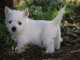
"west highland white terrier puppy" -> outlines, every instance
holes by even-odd
[[[33,20],[29,18],[28,17],[29,13],[27,9],[23,11],[16,10],[12,10],[6,6],[5,9],[6,24],[7,27],[11,35],[13,40],[17,43],[17,53],[21,53],[21,52],[25,51],[25,49],[29,43],[31,43],[37,45],[41,47],[45,47],[46,49],[45,53],[51,53],[55,52],[55,49],[59,49],[60,48],[60,44],[62,40],[61,35],[60,26],[60,22],[62,19],[64,13],[65,7],[64,7],[60,10],[58,14],[54,19],[55,20],[50,21],[40,20]]]

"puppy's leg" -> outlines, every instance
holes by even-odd
[[[18,42],[17,47],[17,53],[21,53],[25,51],[25,50],[24,46],[25,44]]]
[[[55,51],[54,48],[54,40],[50,38],[51,39],[46,39],[44,42],[44,44],[46,48],[45,54],[46,53],[53,53]]]
[[[21,53],[25,51],[25,46],[28,42],[26,38],[22,36],[21,35],[18,39],[17,46],[17,53]]]
[[[55,40],[55,48],[57,51],[60,47],[60,43],[62,42],[62,39],[59,35]]]
[[[55,48],[57,51],[60,47],[60,44],[62,41],[60,29],[60,27],[59,27],[56,38],[55,39]]]

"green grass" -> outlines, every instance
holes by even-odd
[[[7,53],[9,53],[9,51],[8,51],[12,46],[14,42],[13,42],[9,33],[6,28],[6,25],[1,23],[0,24],[0,41],[1,39],[0,44],[0,53],[4,53],[2,54]]]

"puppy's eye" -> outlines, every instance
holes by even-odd
[[[17,23],[20,25],[23,23],[19,22]]]
[[[13,21],[9,21],[10,25],[12,22]]]

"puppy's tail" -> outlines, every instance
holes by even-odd
[[[62,19],[65,9],[65,5],[59,12],[57,16],[56,16],[52,22],[55,26],[59,24]]]

